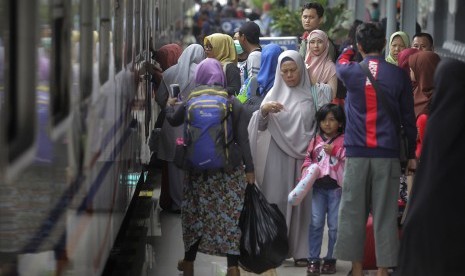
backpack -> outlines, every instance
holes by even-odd
[[[216,89],[210,86],[203,86],[191,92],[187,100],[186,109],[185,138],[186,151],[185,160],[187,168],[201,171],[206,170],[212,170],[225,168],[229,162],[229,144],[233,141],[232,112],[232,104],[226,91]]]

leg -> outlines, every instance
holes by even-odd
[[[314,188],[312,196],[312,208],[311,223],[309,227],[309,235],[308,239],[309,245],[309,261],[315,260],[319,261],[320,257],[324,226],[327,206],[327,202],[325,193],[326,191],[322,189]]]
[[[376,276],[389,276],[388,269],[389,268],[382,267],[378,267],[377,273]]]
[[[363,269],[362,262],[355,261],[357,262],[352,262],[352,276],[361,276],[365,275],[363,273]]]
[[[376,160],[372,159],[373,163],[373,188],[372,192],[373,206],[373,226],[375,241],[375,247],[377,266],[382,268],[397,267],[397,261],[399,244],[397,218],[398,212],[398,205],[397,201],[399,196],[398,192],[399,190],[400,165],[398,159],[382,159]]]
[[[327,216],[328,232],[328,247],[327,254],[324,260],[329,260],[333,259],[333,252],[334,246],[336,242],[338,225],[337,226],[339,207],[341,198],[342,188],[336,188],[338,189],[328,190],[328,212]]]
[[[184,259],[179,261],[178,260],[177,270],[182,271],[184,276],[193,276],[194,274],[194,263],[198,249],[201,239],[200,239],[190,247],[185,253]]]
[[[369,163],[370,158],[347,158],[345,165],[344,181],[342,189],[342,193],[339,210],[338,223],[338,227],[336,243],[334,249],[334,256],[338,259],[355,262],[362,262],[364,255],[364,244],[369,202],[367,192],[370,188],[368,184],[368,176],[370,168]]]
[[[240,271],[238,267],[239,257],[239,255],[237,255],[227,254],[227,276],[240,276]]]
[[[171,210],[174,211],[179,211],[181,208],[182,201],[183,197],[184,175],[184,171],[175,166],[173,162],[168,162],[169,180],[169,193],[172,200]]]

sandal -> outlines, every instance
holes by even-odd
[[[294,261],[294,265],[297,267],[307,267],[308,265],[308,260],[306,258],[302,258],[300,259],[295,259]]]

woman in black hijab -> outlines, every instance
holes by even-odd
[[[450,59],[445,59],[438,66],[435,75],[435,93],[433,97],[430,115],[427,125],[422,158],[415,177],[409,209],[404,226],[398,265],[395,276],[425,275],[465,275],[465,267],[463,263],[465,259],[465,178],[463,161],[465,150],[465,80],[463,73],[465,69],[465,63]]]

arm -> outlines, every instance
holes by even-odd
[[[240,148],[243,161],[245,165],[245,169],[247,180],[247,182],[251,184],[255,182],[254,168],[253,161],[251,153],[247,127],[248,127],[248,121],[243,116],[242,104],[235,98],[233,101],[233,111],[232,115],[233,121],[234,135],[236,143],[238,144]]]
[[[166,111],[166,118],[169,124],[173,126],[179,126],[183,124],[184,123],[185,109],[186,108],[185,104],[177,104],[175,105],[167,105],[165,109]]]
[[[355,54],[355,51],[351,48],[353,47],[347,47],[339,57],[336,62],[336,74],[339,79],[347,86],[347,85],[345,81],[351,70],[357,64],[353,62],[351,62],[352,59]]]
[[[160,85],[156,91],[155,94],[155,100],[162,109],[166,107],[168,98],[169,96],[169,91],[167,90],[167,86],[164,80],[162,78],[161,81]]]
[[[330,154],[331,156],[335,156],[340,161],[345,161],[345,147],[343,146],[344,136],[342,135],[339,137],[334,141],[332,149]]]
[[[247,63],[247,74],[248,78],[250,78],[254,76],[257,76],[260,69],[261,63],[260,65],[261,56],[261,52],[257,51],[253,51],[249,56],[246,63]]]
[[[240,73],[240,69],[233,63],[231,63],[226,66],[226,76],[227,86],[225,90],[227,91],[229,95],[238,95],[240,91],[241,85]]]
[[[301,175],[303,179],[304,175],[305,177],[306,171],[305,169],[310,166],[313,162],[312,160],[313,160],[311,155],[312,155],[314,147],[315,142],[316,144],[316,139],[314,138],[312,138],[308,146],[306,156],[301,168]]]
[[[336,97],[338,82],[337,77],[335,74],[328,82],[328,84],[331,88],[332,92],[332,96],[331,100],[332,100]]]

